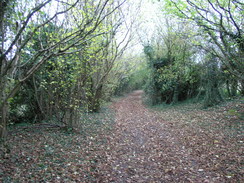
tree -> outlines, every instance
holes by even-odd
[[[151,71],[151,75],[149,78],[146,88],[146,93],[148,93],[153,105],[154,104],[165,102],[171,104],[193,97],[196,93],[198,86],[199,78],[196,73],[196,65],[193,60],[194,52],[195,51],[192,47],[192,41],[190,36],[189,38],[189,28],[187,24],[180,23],[179,22],[177,26],[173,21],[171,23],[166,17],[165,26],[159,25],[158,31],[154,38],[155,40],[151,45],[144,48],[144,52],[145,52],[148,58],[148,65]]]
[[[6,136],[6,130],[8,110],[9,103],[15,95],[19,89],[35,72],[39,70],[42,65],[50,59],[79,52],[81,50],[80,46],[92,38],[105,33],[106,30],[97,34],[93,34],[97,28],[104,20],[108,16],[109,16],[122,5],[125,1],[117,1],[114,3],[108,0],[90,1],[89,0],[84,2],[79,0],[71,1],[65,1],[47,0],[27,2],[26,0],[23,0],[18,3],[13,3],[11,7],[11,1],[1,1],[0,7],[1,9],[0,26],[1,43],[0,54],[0,65],[1,69],[0,76],[0,137],[3,138]],[[65,24],[65,27],[57,29],[57,32],[44,32],[50,36],[48,40],[42,39],[41,33],[46,26],[51,23],[56,24],[58,28]],[[39,34],[38,38],[40,49],[36,50],[35,49],[29,50],[33,45],[33,37]],[[54,7],[57,7],[55,11],[50,12],[49,10]],[[11,9],[16,13],[11,14],[7,12]],[[9,22],[15,22],[10,25],[6,24]],[[111,8],[106,9],[107,5]],[[114,4],[114,6],[109,5]]]
[[[243,81],[244,71],[244,49],[243,20],[243,8],[244,4],[238,0],[209,0],[205,1],[195,0],[167,0],[165,7],[166,11],[177,16],[177,17],[189,20],[199,27],[200,32],[202,33],[205,40],[207,39],[208,45],[201,45],[205,49],[209,51],[214,55],[220,59],[223,64],[227,67],[229,72],[230,72],[242,81]],[[213,46],[209,46],[210,43]]]
[[[216,57],[215,57],[211,55],[207,55],[206,57],[207,60],[205,64],[206,66],[205,77],[204,81],[204,85],[206,93],[204,100],[204,107],[209,107],[218,104],[223,101],[223,99],[221,95],[219,90],[220,80],[220,71],[218,67],[218,63]]]

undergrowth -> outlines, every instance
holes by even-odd
[[[184,123],[192,125],[196,125],[207,130],[225,130],[225,133],[232,136],[237,135],[243,133],[244,129],[244,97],[240,98],[232,99],[225,100],[225,102],[215,106],[207,108],[203,108],[202,104],[201,102],[197,102],[193,99],[188,100],[171,105],[165,104],[165,103],[153,106],[147,106],[152,110],[160,111],[164,114],[164,118],[171,120],[174,118],[174,120],[184,120],[183,124]]]
[[[114,112],[108,108],[103,108],[100,113],[93,113],[83,114],[79,124],[76,126],[76,130],[68,131],[55,127],[50,127],[40,126],[43,124],[19,124],[11,127],[11,131],[6,142],[9,146],[10,151],[2,157],[0,159],[0,182],[6,183],[11,182],[58,182],[62,181],[67,182],[93,182],[96,180],[97,170],[97,164],[104,158],[100,154],[104,152],[104,148],[107,142],[107,134],[111,131],[114,121]]]

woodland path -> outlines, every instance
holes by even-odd
[[[146,108],[142,103],[142,91],[134,91],[133,93],[113,104],[112,108],[116,110],[116,121],[115,128],[112,134],[110,134],[108,151],[106,153],[106,161],[100,170],[103,177],[99,180],[102,182],[114,182],[118,183],[137,182],[137,183],[144,182],[210,182],[221,182],[220,178],[213,172],[207,171],[202,168],[197,156],[193,156],[191,148],[187,148],[180,142],[184,135],[171,121],[166,121],[155,111]],[[108,166],[104,166],[105,163]]]
[[[11,151],[0,157],[0,182],[40,182],[61,183],[65,182],[80,183],[201,183],[242,183],[244,179],[244,145],[244,118],[229,112],[234,110],[236,114],[244,114],[244,101],[229,102],[225,105],[204,110],[197,104],[189,103],[185,105],[165,106],[161,108],[147,108],[142,103],[142,91],[136,91],[116,101],[110,106],[115,113],[110,110],[104,113],[90,114],[84,117],[80,132],[77,127],[75,132],[69,133],[58,128],[44,128],[37,124],[14,128],[8,139]],[[5,150],[0,148],[0,154]]]

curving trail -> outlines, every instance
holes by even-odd
[[[181,139],[184,136],[179,128],[175,128],[175,126],[172,122],[163,120],[158,113],[145,108],[141,99],[143,92],[141,91],[134,91],[133,93],[113,104],[112,108],[116,110],[116,122],[113,134],[110,134],[107,150],[104,154],[104,161],[100,165],[99,172],[100,182],[108,182],[125,183],[134,182],[138,183],[143,182],[149,183],[150,182],[219,182],[218,178],[214,173],[203,170],[197,156],[191,156],[191,149],[187,148],[181,143]]]

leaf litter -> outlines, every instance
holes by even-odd
[[[68,133],[56,128],[50,128],[38,129],[30,128],[22,130],[17,130],[7,138],[11,148],[11,153],[0,159],[0,182],[112,182],[116,183],[133,182],[197,182],[201,183],[216,182],[243,182],[243,117],[244,105],[241,101],[229,103],[225,105],[205,110],[201,109],[197,104],[188,104],[156,109],[149,109],[142,104],[142,91],[136,91],[131,94],[112,103],[110,108],[112,112],[105,112],[91,116],[87,116],[82,122],[82,128],[77,132]]]

